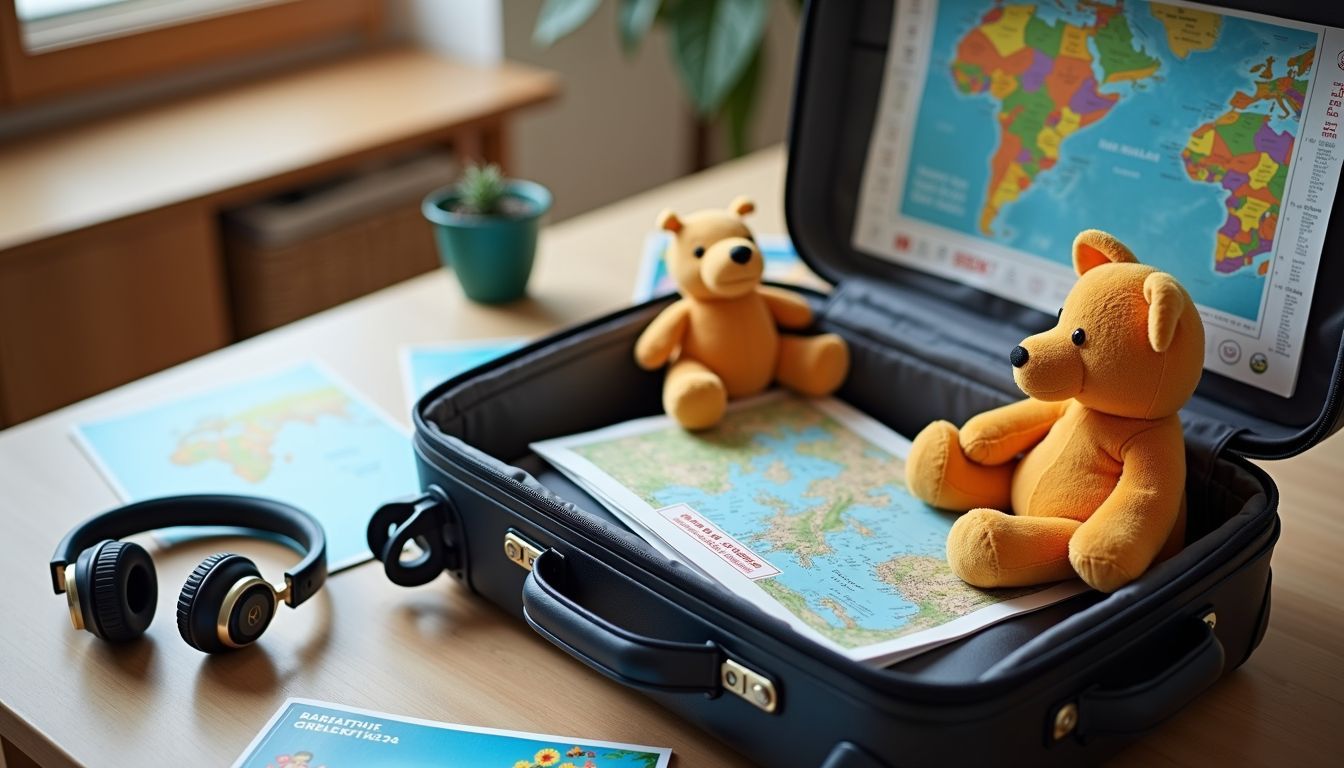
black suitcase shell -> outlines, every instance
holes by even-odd
[[[384,506],[370,523],[370,548],[393,553],[414,538],[424,552],[417,561],[384,563],[390,579],[406,585],[424,583],[443,571],[530,624],[538,633],[605,676],[642,691],[758,763],[785,766],[859,766],[993,764],[1061,765],[1100,760],[1162,721],[1248,658],[1264,634],[1270,607],[1270,558],[1279,530],[1277,490],[1268,475],[1244,458],[1282,458],[1304,450],[1339,429],[1344,293],[1316,292],[1297,392],[1287,400],[1208,373],[1184,416],[1188,448],[1189,539],[1185,551],[1111,595],[1088,592],[884,669],[862,665],[809,641],[724,589],[666,560],[621,525],[598,503],[530,452],[529,443],[659,413],[662,374],[640,371],[632,361],[633,340],[671,298],[661,298],[556,334],[441,384],[416,404],[414,445],[424,497]],[[1054,319],[986,294],[856,253],[848,242],[893,12],[892,0],[810,3],[805,13],[790,141],[785,205],[790,232],[803,259],[838,286],[829,296],[813,294],[818,329],[842,334],[852,347],[852,372],[839,397],[908,436],[936,417],[960,422],[977,412],[1018,398],[1004,354],[1025,335],[1051,325]],[[1342,199],[1332,216],[1317,285],[1340,285]],[[1298,2],[1268,12],[1343,27],[1344,13]],[[733,671],[768,683],[745,691]]]

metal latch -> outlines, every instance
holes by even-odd
[[[731,659],[726,659],[721,667],[720,678],[724,689],[742,698],[758,708],[768,713],[775,713],[778,703],[778,697],[775,685],[768,677],[754,671]]]
[[[528,571],[532,570],[534,561],[541,555],[541,549],[526,540],[510,529],[504,537],[504,553],[509,560]]]

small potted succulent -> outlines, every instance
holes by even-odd
[[[534,258],[540,218],[550,209],[552,198],[547,188],[533,182],[505,178],[497,165],[471,165],[458,183],[431,192],[422,202],[422,213],[433,227],[441,261],[455,271],[466,295],[472,300],[483,303],[504,303],[524,296]]]

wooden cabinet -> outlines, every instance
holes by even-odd
[[[153,212],[28,245],[0,254],[0,423],[16,423],[226,345],[231,340],[225,286],[213,213],[198,205]]]
[[[500,160],[506,156],[506,121],[518,109],[547,100],[558,91],[558,80],[549,72],[507,63],[490,67],[465,66],[420,50],[391,50],[364,55],[195,96],[0,146],[0,427],[16,423],[227,344],[236,339],[230,308],[241,304],[230,292],[219,222],[222,211],[425,148],[450,147],[461,157]],[[410,273],[400,267],[357,277],[372,286]],[[279,309],[244,331],[251,333],[289,318]],[[414,264],[430,267],[422,238]],[[351,297],[329,290],[321,296],[326,304]],[[371,231],[359,236],[388,238]]]

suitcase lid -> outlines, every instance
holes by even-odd
[[[956,13],[961,24],[984,23],[987,10],[1013,6],[992,0],[863,0],[854,2],[809,2],[804,15],[789,136],[785,199],[786,223],[799,255],[814,271],[839,286],[852,280],[922,296],[953,324],[970,313],[1021,331],[1020,338],[1054,325],[1055,315],[1002,297],[1003,289],[983,290],[867,252],[853,242],[866,165],[886,72],[888,43],[897,7],[910,14]],[[1331,208],[1303,340],[1295,389],[1286,397],[1208,369],[1187,410],[1187,422],[1215,423],[1213,444],[1253,458],[1284,458],[1302,452],[1341,427],[1341,379],[1344,375],[1344,292],[1328,288],[1344,284],[1344,197],[1336,196]],[[1321,27],[1344,27],[1344,7],[1301,0],[1230,0],[1208,10],[1257,12]],[[1318,82],[1344,79],[1344,34],[1321,31],[1311,74],[1311,96],[1319,95]],[[1221,90],[1174,119],[1199,125],[1202,114],[1229,104]],[[1171,41],[1154,40],[1145,23],[1136,25],[1136,39],[1146,54],[1149,46],[1160,50],[1159,62],[1172,62]],[[1206,335],[1212,344],[1249,338],[1213,325],[1205,314]],[[1095,226],[1111,231],[1148,263],[1141,243],[1133,242],[1124,228],[1082,223],[1075,231]],[[1298,135],[1320,114],[1309,98],[1299,114]],[[1143,216],[1161,215],[1160,202],[1145,198],[1134,211]],[[1179,160],[1179,146],[1159,146],[1157,163]],[[1294,268],[1275,247],[1270,256],[1277,269]],[[1176,43],[1191,46],[1185,56],[1199,56],[1199,44],[1187,35]],[[947,227],[918,230],[938,244]],[[1289,163],[1289,169],[1311,166],[1313,158],[1300,155]],[[1170,231],[1184,233],[1194,226],[1188,218],[1177,221]],[[1236,21],[1221,20],[1230,27],[1264,21],[1253,17]],[[938,56],[934,32],[926,40],[934,51],[925,61]],[[1266,320],[1259,330],[1262,337],[1277,331]],[[1071,235],[1058,255],[1068,260]],[[1335,141],[1333,151],[1344,156],[1344,141]],[[1009,373],[1008,346],[1003,349],[1004,371]],[[912,123],[911,155],[919,138]],[[1261,293],[1262,307],[1268,291],[1281,290],[1276,283]],[[902,45],[909,61],[921,56]],[[1188,18],[1169,20],[1173,24],[1194,25]],[[1131,0],[1130,6],[1146,7],[1144,0]],[[985,167],[993,149],[984,147]],[[1256,85],[1245,70],[1247,88]],[[929,62],[928,77],[939,76]],[[970,239],[951,229],[962,243]],[[984,266],[972,256],[969,266]],[[974,181],[961,186],[975,192]],[[1291,231],[1283,224],[1276,235]],[[1286,73],[1280,59],[1277,74]],[[1284,194],[1295,188],[1279,186]],[[1322,137],[1316,147],[1330,143]]]

